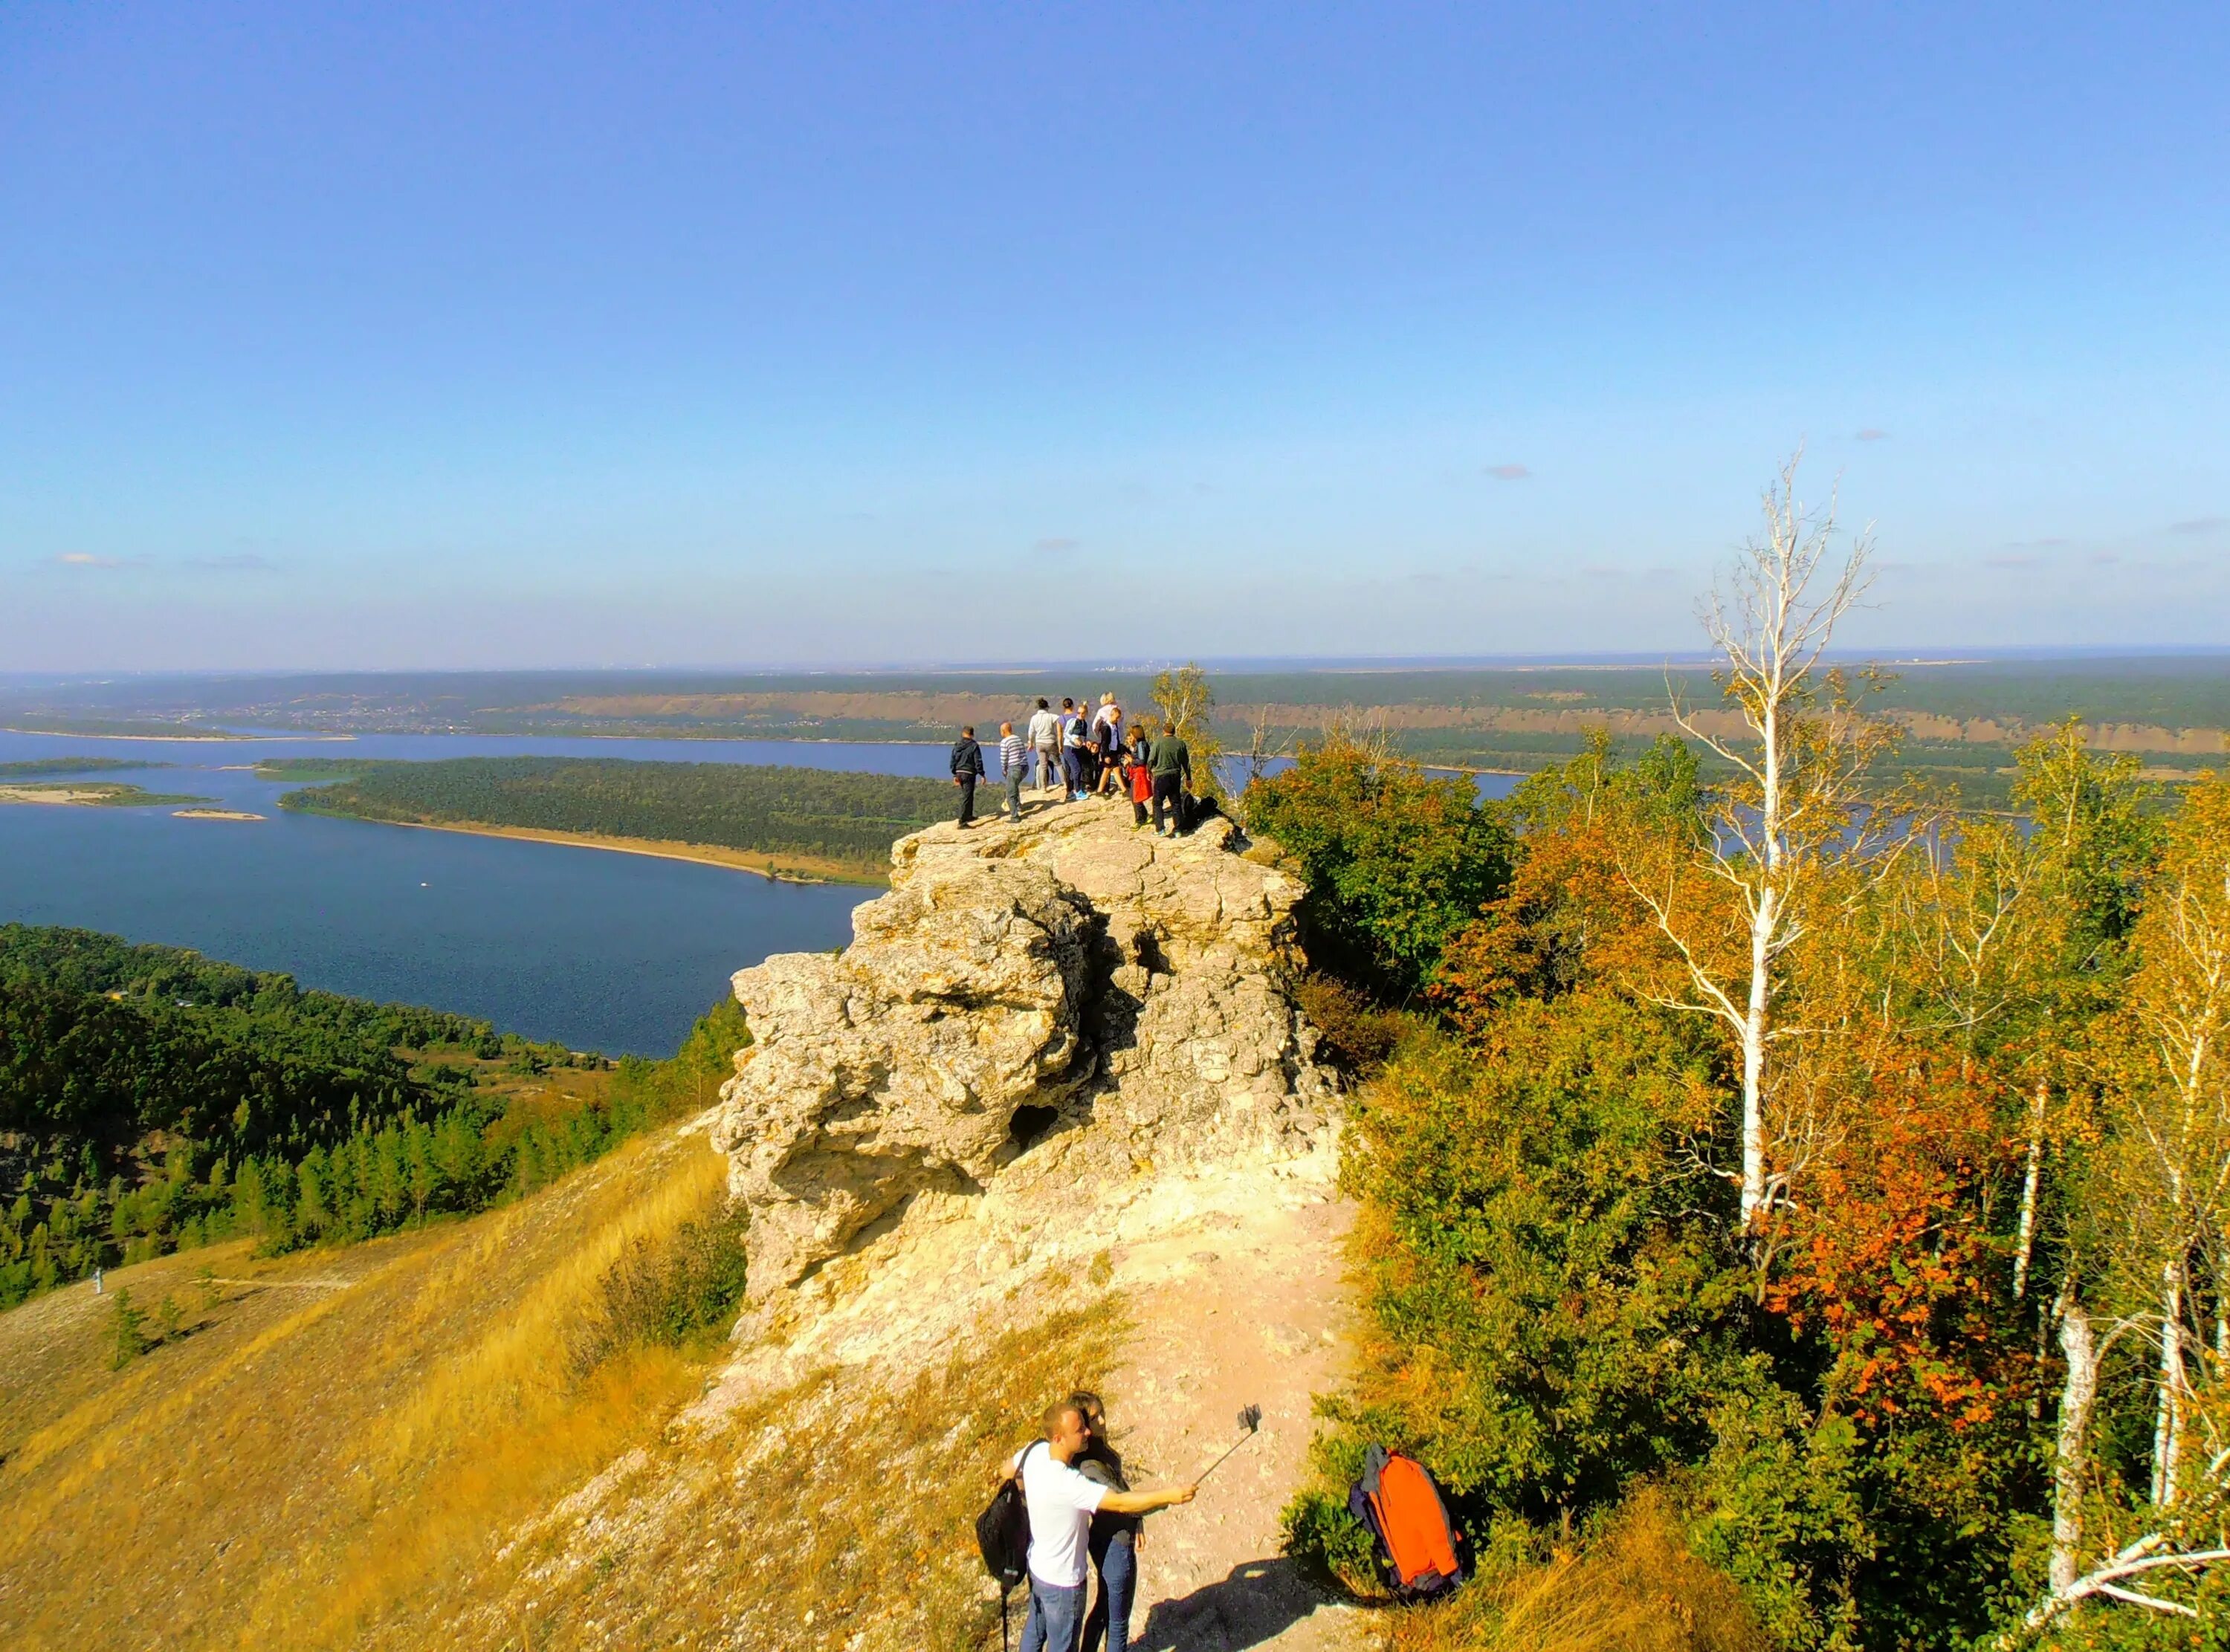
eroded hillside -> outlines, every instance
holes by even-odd
[[[269,1263],[222,1247],[119,1271],[109,1286],[190,1304],[178,1335],[113,1371],[113,1299],[73,1289],[0,1320],[0,1635],[11,1647],[975,1648],[998,1644],[997,1604],[974,1557],[970,1527],[997,1463],[1048,1399],[1080,1383],[1102,1388],[1136,1475],[1152,1482],[1188,1476],[1226,1443],[1239,1405],[1262,1405],[1266,1427],[1188,1508],[1154,1517],[1133,1630],[1146,1648],[1343,1647],[1357,1640],[1356,1615],[1320,1599],[1278,1556],[1277,1514],[1304,1472],[1310,1392],[1330,1385],[1344,1357],[1334,1086],[1312,1058],[1315,1036],[1285,996],[1296,886],[1216,826],[1176,845],[1131,832],[1126,807],[1084,805],[960,836],[944,826],[900,845],[893,894],[865,909],[845,957],[778,959],[738,979],[758,1034],[720,1113],[643,1139],[533,1198],[466,1222]],[[731,1180],[754,1223],[752,1302],[732,1343],[614,1334],[615,1277],[652,1278],[712,1222]]]

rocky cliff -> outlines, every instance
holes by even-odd
[[[1073,1188],[1078,1221],[1157,1175],[1243,1159],[1321,1158],[1331,1123],[1331,1077],[1312,1059],[1317,1036],[1294,1008],[1286,985],[1301,962],[1292,916],[1299,884],[1246,847],[1230,822],[1214,820],[1181,840],[1134,829],[1128,805],[1094,800],[962,830],[944,824],[896,845],[892,891],[856,911],[854,943],[839,955],[780,955],[734,977],[756,1036],[725,1089],[713,1141],[731,1156],[732,1189],[750,1208],[750,1294],[760,1304],[873,1241],[917,1207],[944,1221],[988,1215],[986,1194]]]

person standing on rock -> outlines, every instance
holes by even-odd
[[[1041,791],[1049,790],[1060,784],[1060,718],[1049,709],[1047,698],[1039,697],[1028,723],[1028,740],[1036,755],[1039,787]]]
[[[1081,1652],[1128,1652],[1130,1611],[1135,1597],[1137,1573],[1136,1550],[1143,1536],[1143,1517],[1102,1509],[1092,1516],[1086,1551],[1099,1583],[1083,1630]],[[1090,1444],[1074,1464],[1085,1477],[1116,1491],[1129,1490],[1120,1455],[1113,1447],[1107,1430],[1104,1403],[1097,1393],[1079,1390],[1070,1399],[1083,1413],[1091,1435]]]
[[[957,826],[964,830],[973,825],[974,794],[976,783],[985,774],[981,747],[976,739],[973,726],[962,729],[960,739],[952,745],[950,755],[951,770],[959,794]]]
[[[1152,778],[1152,822],[1157,835],[1177,836],[1183,825],[1184,788],[1190,777],[1190,757],[1189,745],[1173,727],[1152,741],[1150,764]],[[1163,826],[1165,803],[1170,807],[1167,831]]]
[[[1150,721],[1142,720],[1132,735],[1126,762],[1125,777],[1134,811],[1134,829],[1145,826],[1149,820],[1149,805],[1152,797],[1150,763],[1153,726]]]
[[[1118,794],[1123,787],[1123,757],[1125,748],[1125,714],[1112,692],[1102,695],[1102,704],[1095,717],[1101,760],[1095,790],[1105,794]]]
[[[1084,776],[1088,758],[1089,730],[1086,717],[1072,697],[1063,697],[1060,723],[1067,801],[1082,800],[1086,796]]]
[[[1044,1419],[1045,1435],[1009,1462],[1009,1473],[1019,1475],[1028,1514],[1030,1604],[1021,1642],[1021,1652],[1079,1652],[1088,1571],[1089,1533],[1094,1514],[1138,1515],[1191,1501],[1197,1489],[1190,1484],[1148,1492],[1112,1489],[1089,1478],[1074,1464],[1091,1445],[1092,1432],[1082,1409],[1071,1399],[1049,1406]]]
[[[1022,793],[1027,775],[1028,758],[1025,742],[1015,731],[1011,721],[1001,724],[1000,754],[1007,811],[1012,822],[1020,824],[1022,811]]]

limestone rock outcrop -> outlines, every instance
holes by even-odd
[[[749,1294],[759,1302],[872,1237],[921,1196],[980,1195],[996,1179],[1026,1177],[1042,1145],[1057,1144],[1061,1176],[1103,1182],[1251,1150],[1302,1152],[1327,1128],[1334,1082],[1313,1059],[1316,1036],[1292,1005],[1287,985],[1301,961],[1292,915],[1300,885],[1277,868],[1247,856],[1231,823],[1215,819],[1181,840],[1134,830],[1127,805],[1094,800],[1046,808],[1021,822],[934,827],[895,845],[892,891],[855,911],[854,942],[840,955],[780,955],[734,977],[755,1037],[725,1087],[712,1139],[731,1158],[731,1188],[749,1206]]]

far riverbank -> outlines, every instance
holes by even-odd
[[[716,845],[545,830],[473,822],[395,821],[313,808],[297,812],[362,823],[573,846],[716,865],[755,875],[779,883],[887,887],[888,879],[846,863],[809,856],[773,854]]]

